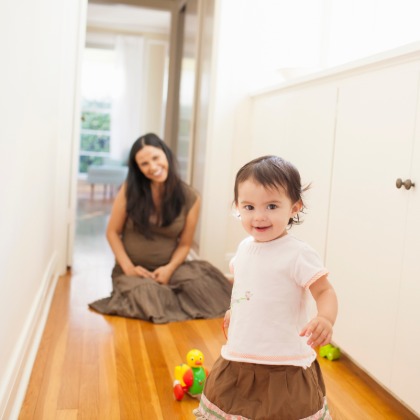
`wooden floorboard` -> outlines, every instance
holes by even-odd
[[[199,320],[157,325],[138,320],[100,315],[88,309],[88,302],[108,295],[111,287],[110,276],[113,258],[103,234],[109,212],[110,202],[98,201],[82,202],[76,235],[75,259],[72,271],[59,279],[46,325],[21,411],[19,419],[85,419],[89,420],[140,419],[188,420],[194,418],[191,411],[198,405],[198,401],[186,395],[180,403],[174,399],[172,390],[173,372],[176,365],[183,363],[187,352],[192,348],[202,349],[206,359],[205,365],[210,369],[220,353],[220,348],[225,340],[221,326],[222,320]],[[338,361],[320,360],[327,388],[328,400],[334,420],[394,419],[409,420],[417,418],[361,371],[344,357]]]

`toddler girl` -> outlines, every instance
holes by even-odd
[[[199,406],[193,413],[200,419],[237,419],[268,420],[331,419],[326,402],[324,383],[314,348],[329,343],[337,313],[337,301],[335,292],[327,278],[328,273],[316,252],[308,245],[288,233],[288,228],[299,221],[299,214],[303,208],[300,174],[292,164],[277,156],[265,156],[249,162],[237,172],[234,190],[234,201],[244,228],[250,236],[241,242],[231,263],[234,280],[230,309],[225,316],[224,325],[228,330],[228,339],[206,382]],[[310,291],[316,302],[318,314],[308,322],[305,302],[306,289]]]

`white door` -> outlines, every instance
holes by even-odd
[[[301,175],[303,185],[311,184],[311,188],[304,194],[304,200],[307,210],[303,216],[303,224],[293,227],[291,232],[314,247],[323,258],[325,251],[331,174],[334,140],[334,127],[336,114],[337,90],[336,85],[312,87],[304,90],[299,89],[284,92],[279,95],[262,95],[254,99],[252,136],[255,140],[251,148],[251,157],[276,154],[292,162],[298,169]]]
[[[405,228],[406,240],[405,238],[404,254],[401,283],[398,299],[398,309],[396,329],[396,337],[394,349],[394,357],[391,381],[391,389],[420,414],[420,359],[419,355],[420,343],[420,216],[420,107],[418,102],[417,111],[417,117],[416,136],[411,171],[406,171],[398,175],[405,180],[410,179],[416,185],[408,190],[403,187],[402,192],[408,199],[408,209]],[[420,83],[420,71],[418,75]]]
[[[409,174],[416,114],[419,63],[409,63],[353,76],[342,83],[340,87],[336,135],[327,254],[327,265],[338,294],[340,306],[339,315],[335,330],[335,341],[354,359],[384,385],[389,386],[394,342],[403,253],[405,224],[409,194],[395,186],[396,179]]]

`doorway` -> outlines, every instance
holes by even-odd
[[[78,171],[78,179],[72,188],[71,208],[77,209],[77,219],[70,222],[67,258],[69,266],[74,266],[73,253],[80,242],[88,242],[86,236],[92,233],[92,225],[96,218],[103,218],[99,233],[105,242],[105,230],[116,188],[106,188],[106,184],[94,185],[93,189],[87,179],[88,167],[94,165],[125,165],[132,142],[142,133],[155,132],[165,140],[181,162],[184,158],[184,179],[203,196],[208,117],[211,87],[211,71],[214,17],[214,0],[167,0],[156,3],[160,10],[150,8],[150,1],[144,1],[148,8],[140,7],[143,1],[138,0],[135,6],[119,3],[101,4],[95,0],[90,0],[87,6],[86,33],[86,49],[101,57],[108,56],[108,63],[118,61],[119,50],[115,48],[117,41],[124,40],[141,47],[144,66],[135,73],[141,74],[140,80],[129,88],[130,92],[138,88],[136,96],[142,99],[136,106],[130,103],[125,112],[115,115],[102,105],[102,110],[86,108],[82,123],[84,144],[78,148],[77,165],[84,170]],[[187,144],[181,145],[179,139],[180,109],[183,105],[180,88],[187,83],[189,110]],[[199,253],[199,242],[201,226],[199,221],[195,235],[194,252]],[[120,83],[109,82],[107,86],[118,93],[121,89]],[[94,98],[83,103],[98,105],[100,101]],[[133,122],[138,125],[130,133],[126,129]],[[119,100],[126,107],[130,100]],[[117,64],[118,76],[123,71]],[[93,70],[93,78],[100,80]],[[114,80],[120,79],[114,73]],[[119,116],[123,123],[117,123]],[[96,127],[88,126],[92,122]],[[107,111],[110,116],[103,116]]]
[[[86,23],[86,35],[81,68],[80,141],[77,159],[77,182],[74,244],[69,245],[72,249],[71,265],[73,272],[95,267],[103,267],[109,277],[114,260],[113,255],[106,241],[105,232],[113,201],[121,180],[116,178],[114,185],[109,176],[89,178],[89,173],[106,173],[109,167],[112,171],[125,167],[131,143],[143,133],[154,132],[163,138],[164,133],[169,65],[169,41],[171,30],[171,12],[121,4],[98,4],[90,1],[87,6]]]

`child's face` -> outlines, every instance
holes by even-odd
[[[293,203],[282,187],[275,189],[267,189],[261,185],[256,183],[252,180],[247,180],[238,185],[238,197],[237,208],[239,212],[244,229],[259,242],[267,242],[278,238],[286,234],[286,230],[290,218],[294,217],[300,210],[302,206],[301,202]]]

